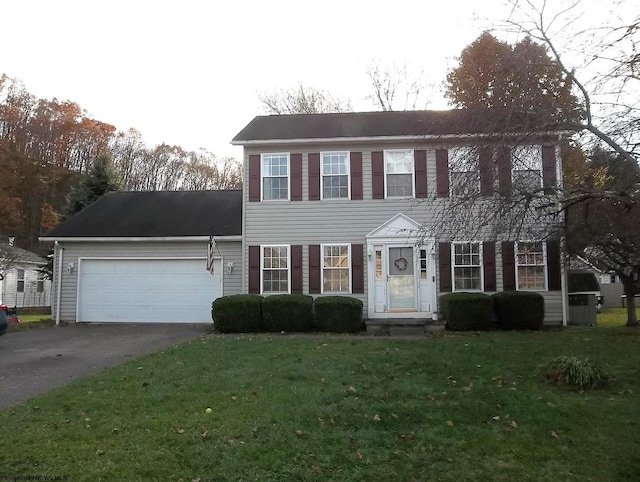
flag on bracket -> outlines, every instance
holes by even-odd
[[[214,270],[214,266],[215,260],[214,255],[216,248],[216,244],[213,236],[210,236],[208,245],[207,260],[207,265],[206,269],[210,272],[211,276],[215,274]]]

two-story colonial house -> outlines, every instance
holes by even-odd
[[[243,147],[244,191],[218,191],[108,194],[40,239],[55,243],[53,314],[58,321],[142,322],[147,321],[210,322],[210,303],[218,296],[240,293],[335,295],[355,296],[364,302],[366,319],[391,323],[431,319],[438,313],[438,296],[453,291],[534,290],[545,296],[545,323],[558,324],[566,320],[559,243],[542,206],[553,205],[553,193],[561,178],[559,147],[563,133],[526,114],[484,109],[470,110],[349,113],[266,116],[255,117],[231,142]],[[210,235],[217,241],[212,275],[205,270]]]
[[[525,182],[537,192],[553,189],[561,178],[558,145],[562,132],[539,129],[526,115],[487,110],[379,112],[268,116],[257,117],[233,138],[232,144],[243,146],[245,178],[243,224],[244,292],[265,294],[298,293],[317,295],[348,295],[362,299],[368,319],[418,318],[429,319],[438,311],[438,295],[452,291],[534,290],[544,294],[546,304],[545,323],[560,323],[564,319],[559,244],[543,229],[518,229],[519,234],[536,232],[518,240],[497,236],[495,230],[484,228],[485,235],[469,238],[454,221],[463,217],[443,216],[445,209],[477,211],[477,217],[488,216],[471,197],[499,199]]]

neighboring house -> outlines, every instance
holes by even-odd
[[[106,195],[57,227],[40,240],[55,243],[54,281],[52,312],[55,320],[66,322],[211,322],[211,304],[214,299],[225,294],[238,293],[241,289],[241,241],[242,191],[180,191],[176,192],[114,192]],[[209,235],[215,236],[217,244],[213,276],[206,268]]]
[[[438,310],[438,296],[453,291],[535,290],[545,296],[545,323],[562,324],[566,308],[563,301],[559,241],[550,239],[501,239],[493,237],[460,240],[452,228],[434,223],[448,200],[461,195],[461,180],[477,180],[477,192],[493,197],[496,187],[506,192],[527,176],[541,189],[554,186],[562,178],[558,145],[563,133],[546,130],[543,135],[531,136],[529,121],[494,110],[458,110],[257,116],[231,142],[244,148],[244,217],[243,222],[244,292],[265,294],[286,293],[353,296],[363,300],[367,319],[430,319]],[[511,157],[525,149],[529,157],[525,167],[512,165]],[[519,143],[526,137],[525,145],[505,145],[505,138]],[[515,135],[519,129],[529,132],[526,136]]]
[[[41,269],[47,265],[47,260],[34,253],[14,246],[14,238],[10,237],[7,243],[0,243],[0,300],[10,308],[15,307],[20,308],[29,307],[50,308],[50,302],[51,282]]]
[[[53,310],[56,321],[168,321],[210,322],[210,304],[216,297],[233,293],[337,295],[352,296],[364,301],[364,317],[400,323],[405,319],[428,320],[438,314],[438,296],[453,291],[535,290],[545,297],[545,324],[564,324],[566,308],[558,242],[541,232],[516,239],[489,234],[471,238],[461,235],[455,226],[434,223],[461,194],[466,179],[487,199],[514,189],[524,180],[543,190],[554,186],[562,178],[558,146],[563,134],[544,127],[524,141],[518,130],[532,131],[519,115],[507,116],[494,110],[457,110],[258,116],[233,138],[232,144],[243,146],[244,191],[110,193],[40,239],[55,242]],[[205,270],[209,234],[214,235],[220,251],[214,277]],[[511,159],[526,153],[527,163],[515,165]]]

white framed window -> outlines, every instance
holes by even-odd
[[[477,147],[457,147],[449,150],[449,164],[450,194],[453,196],[473,196],[479,194],[480,190],[479,151]]]
[[[289,153],[275,153],[271,154],[261,154],[261,159],[262,169],[261,167],[262,200],[289,200],[289,183],[290,158]]]
[[[517,191],[530,192],[534,192],[542,188],[543,175],[542,170],[542,145],[524,145],[513,148],[511,156],[512,162],[512,186]]]
[[[44,291],[45,280],[46,278],[44,274],[39,272],[36,284],[36,292],[39,293],[43,293]]]
[[[477,242],[471,242],[469,243],[453,243],[452,256],[453,285],[454,291],[483,291],[482,274],[482,266],[481,243]]]
[[[518,290],[546,290],[547,283],[546,276],[546,247],[544,242],[540,241],[534,242],[517,242],[515,247],[516,257],[516,285]]]
[[[22,293],[25,291],[25,270],[23,269],[16,269],[16,279],[17,289],[16,287],[17,292]]]
[[[336,244],[334,245],[321,245],[322,253],[322,293],[351,293],[351,261],[350,244]]]
[[[350,199],[350,165],[348,152],[323,152],[321,155],[321,183],[322,187],[321,192],[321,199]]]
[[[263,245],[261,248],[261,293],[290,293],[290,249],[289,245]]]
[[[384,150],[385,180],[385,197],[391,198],[396,197],[415,197],[414,186],[415,188],[414,171],[414,151],[410,149],[406,150]]]

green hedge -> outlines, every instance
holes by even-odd
[[[364,325],[363,316],[363,302],[355,298],[344,296],[328,296],[315,299],[314,304],[316,316],[316,322],[319,329],[323,331],[334,332],[357,332],[362,330]]]
[[[263,326],[267,332],[304,332],[313,330],[313,297],[306,295],[300,295],[285,294],[281,295],[273,295],[264,298],[262,304]]]
[[[259,295],[249,294],[240,294],[236,295],[231,295],[218,298],[212,303],[212,317],[214,324],[214,330],[223,333],[238,333],[255,332],[260,331],[261,325],[261,306],[263,297]]]
[[[444,314],[447,322],[446,329],[457,331],[474,330],[486,330],[492,328],[493,306],[493,301],[490,295],[482,293],[473,293],[457,292],[443,295],[439,297],[440,309]]]
[[[507,291],[505,292],[499,292],[492,295],[494,302],[494,309],[500,328],[504,330],[536,330],[542,327],[544,318],[544,298],[540,293],[521,291]]]

